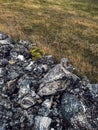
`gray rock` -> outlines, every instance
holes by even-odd
[[[11,70],[8,74],[8,78],[9,80],[13,80],[19,77],[20,74],[17,74],[19,73],[14,70]]]
[[[82,129],[86,129],[93,130],[93,128],[88,120],[89,115],[86,113],[87,109],[86,107],[81,100],[80,100],[75,96],[71,94],[65,93],[62,98],[61,107],[61,112],[64,119],[65,117],[65,120],[68,120],[74,128],[79,130]]]
[[[52,104],[52,97],[49,101],[49,99],[46,99],[42,104],[42,106],[48,108],[46,109],[50,109]]]
[[[78,79],[79,81],[79,77],[78,77],[67,70],[60,64],[57,65],[46,74],[42,80],[42,84],[40,85],[38,94],[41,96],[54,94],[59,91],[64,90],[69,86],[72,85],[71,82],[73,82],[73,84],[76,83]]]
[[[11,42],[9,38],[2,40],[0,40],[0,44],[4,44],[2,45],[6,44],[5,45],[10,44],[10,42]]]
[[[21,40],[18,42],[21,47],[21,45],[29,49],[29,50],[33,47],[31,46],[36,46],[36,43],[32,43],[29,41],[25,40]]]
[[[0,85],[3,85],[4,83],[4,79],[2,78],[0,78]]]
[[[52,97],[50,100],[48,99],[45,100],[42,104],[38,112],[39,115],[44,116],[48,116],[50,114],[51,110],[50,111],[52,104]]]
[[[96,130],[92,128],[90,123],[88,122],[86,114],[82,112],[83,113],[78,113],[78,114],[71,118],[71,123],[74,127],[76,129],[80,129],[78,130],[83,129],[84,129],[84,128],[88,130]]]
[[[64,118],[69,119],[78,113],[83,109],[82,106],[81,101],[80,103],[79,99],[77,99],[74,95],[65,93],[62,98],[61,104],[61,108],[62,116],[63,114]]]
[[[65,75],[65,74],[60,67],[60,65],[57,65],[47,73],[42,80],[42,84],[40,85],[38,94],[41,96],[54,94],[59,90],[63,88],[61,87],[65,88],[63,87],[68,87],[66,86],[62,86],[61,81],[61,80]]]
[[[0,126],[0,130],[6,130],[5,127],[6,126]]]
[[[70,81],[67,81],[65,80],[64,82],[63,80],[58,80],[58,81],[49,82],[49,83],[44,84],[44,85],[42,84],[40,85],[41,88],[38,93],[41,96],[53,95],[53,94],[56,94],[59,91],[65,90],[70,85]],[[43,86],[42,85],[43,85]]]
[[[1,78],[5,76],[6,74],[7,73],[5,68],[1,67],[0,68],[0,76]]]
[[[19,98],[23,97],[27,94],[31,92],[30,91],[31,81],[27,75],[25,75],[19,79],[18,82],[19,94]]]
[[[21,60],[22,61],[26,60],[25,59],[23,55],[18,55],[17,59]]]
[[[88,84],[87,86],[89,89],[92,96],[94,100],[98,101],[98,84]]]
[[[7,64],[8,66],[9,61],[7,59],[3,59],[0,61],[2,66],[5,67]]]
[[[42,68],[39,66],[38,66],[34,68],[33,71],[34,75],[36,75],[37,77],[41,77],[40,76],[43,72]]]
[[[30,53],[28,49],[24,46],[22,45],[17,44],[14,46],[15,47],[11,49],[10,54],[11,58],[15,60],[18,59],[22,59],[23,61],[24,57],[26,59],[30,58]]]
[[[87,86],[90,82],[88,78],[86,77],[88,76],[84,76],[82,80],[82,84],[83,86]]]
[[[25,96],[21,99],[20,98],[18,102],[23,109],[27,109],[33,106],[36,102],[35,97],[31,96],[33,95],[28,94]]]
[[[47,117],[36,116],[35,119],[35,130],[49,130],[50,128],[51,120],[52,122],[51,118]]]
[[[6,58],[10,55],[11,45],[3,45],[5,44],[1,45],[0,43],[0,59]]]
[[[42,68],[45,73],[48,72],[49,69],[47,64],[42,64],[41,68]]]
[[[7,82],[7,86],[6,87],[7,94],[8,94],[12,95],[17,87],[16,85],[17,83],[17,78],[12,80],[11,80]]]
[[[4,39],[8,38],[8,35],[7,35],[0,31],[0,40],[4,40]]]
[[[36,91],[31,90],[30,87],[31,81],[28,79],[23,79],[24,77],[23,78],[19,80],[19,93],[18,97],[19,101],[18,102],[21,106],[22,108],[26,109],[34,105],[39,97],[35,92]]]
[[[11,60],[15,60],[16,61],[18,55],[17,52],[13,51],[11,51],[10,54]]]
[[[34,115],[31,113],[30,115],[25,109],[24,111],[25,115],[28,119],[29,123],[29,125],[31,128],[33,124],[34,126]]]
[[[71,65],[69,60],[66,58],[62,58],[61,60],[61,64],[65,69],[66,67],[66,70],[70,71],[68,72],[73,72],[73,71],[75,68]]]
[[[29,84],[25,86],[20,86],[19,91],[19,98],[23,97],[24,96],[30,92],[30,88]]]
[[[35,62],[31,61],[30,64],[28,64],[25,68],[25,70],[29,71],[33,71],[32,70],[34,67],[34,63]]]

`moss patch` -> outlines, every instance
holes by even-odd
[[[36,60],[42,58],[45,54],[44,50],[42,50],[37,47],[32,47],[32,49],[30,49],[30,53],[32,57],[32,60]]]

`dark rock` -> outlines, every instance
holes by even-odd
[[[16,86],[18,78],[17,80],[17,78],[12,80],[11,80],[7,82],[7,86],[6,91],[8,95],[12,95],[15,91],[17,88],[17,84]]]
[[[17,43],[14,47],[16,47],[12,49],[10,53],[11,57],[12,58],[17,59],[21,59],[22,57],[22,61],[25,57],[26,59],[30,58],[30,52],[29,52],[27,47],[26,47],[21,44],[21,45]]]
[[[2,78],[0,78],[0,85],[3,85],[4,83],[4,79]]]
[[[8,35],[7,35],[0,31],[0,40],[4,40],[4,39],[8,38]]]
[[[34,68],[33,72],[35,76],[36,75],[38,78],[43,72],[42,68],[38,66],[39,67]]]
[[[7,64],[8,66],[9,61],[6,59],[2,59],[1,62],[1,64],[4,68]]]
[[[5,68],[1,67],[0,68],[0,77],[2,77],[6,76],[7,72]]]
[[[10,54],[11,46],[9,45],[1,45],[0,43],[0,58],[2,59],[3,58],[7,58]]]

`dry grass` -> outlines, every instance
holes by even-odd
[[[72,63],[78,70],[80,75],[82,75],[86,74],[92,82],[93,81],[98,82],[98,1],[96,0],[27,0],[0,0],[0,30],[5,32],[7,33],[16,39],[27,39],[37,43],[39,47],[44,49],[47,53],[54,55],[58,61],[59,61],[61,57],[68,57]]]

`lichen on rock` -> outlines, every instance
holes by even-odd
[[[39,49],[37,46],[35,46],[30,49],[30,53],[32,57],[32,60],[36,60],[42,58],[45,54],[44,50]]]

